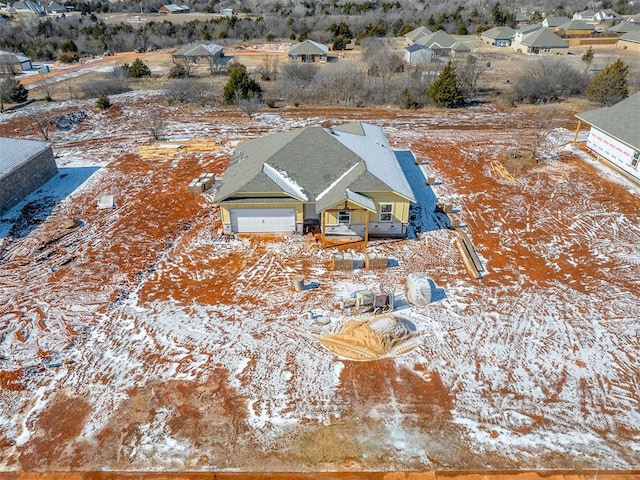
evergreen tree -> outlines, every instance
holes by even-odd
[[[591,63],[594,57],[594,53],[591,45],[589,47],[585,53],[581,58],[581,60],[589,64]]]
[[[4,103],[22,103],[26,101],[28,97],[28,92],[24,86],[19,81],[13,77],[8,77],[0,82],[0,111],[4,109]]]
[[[262,94],[262,89],[259,83],[252,79],[250,77],[245,66],[241,64],[236,64],[229,68],[229,79],[225,85],[223,91],[223,96],[226,103],[235,105],[240,100],[245,100],[255,98],[261,98]]]
[[[452,66],[451,61],[449,61],[435,81],[429,87],[427,93],[428,97],[439,107],[451,108],[461,104],[464,100],[464,97],[459,86],[455,67]]]
[[[149,68],[143,61],[138,58],[137,57],[131,65],[125,64],[124,66],[127,72],[128,76],[135,78],[140,78],[144,76],[150,76],[151,72]]]
[[[101,110],[105,110],[108,109],[111,105],[110,99],[107,95],[101,94],[96,101],[96,107]]]
[[[626,98],[629,94],[627,77],[629,68],[622,60],[618,59],[615,62],[593,77],[587,88],[586,95],[588,99],[607,106],[612,105]]]

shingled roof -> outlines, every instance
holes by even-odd
[[[496,40],[505,39],[510,39],[515,34],[515,30],[508,26],[497,26],[483,32],[481,35],[487,38]]]
[[[238,145],[215,198],[216,203],[232,202],[236,199],[246,197],[266,198],[275,196],[288,197],[303,202],[316,202],[316,209],[320,211],[348,199],[367,208],[372,207],[365,192],[392,191],[410,201],[415,201],[411,188],[381,128],[370,124],[355,122],[330,129],[317,126],[268,135],[257,139],[242,142]]]
[[[575,115],[581,120],[604,132],[610,136],[628,145],[637,150],[640,150],[640,91],[614,105],[585,112]]]
[[[289,55],[326,55],[329,50],[327,46],[323,44],[309,40],[305,40],[305,41],[290,48],[287,53]]]
[[[213,43],[208,44],[196,43],[192,43],[181,48],[174,53],[173,56],[178,57],[206,57],[215,56],[223,51],[223,47],[217,44]]]
[[[522,39],[521,44],[529,47],[548,48],[568,48],[570,44],[552,32],[547,28],[543,27],[527,35]]]

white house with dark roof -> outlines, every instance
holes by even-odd
[[[365,123],[355,122],[331,128],[315,126],[265,136],[238,144],[214,200],[221,208],[222,222],[226,233],[303,233],[309,225],[319,226],[323,236],[358,236],[366,240],[370,236],[403,237],[407,232],[410,202],[416,202],[413,192],[396,156],[381,127]]]
[[[585,112],[575,115],[579,120],[577,131],[579,131],[583,122],[591,126],[586,146],[597,155],[609,162],[640,182],[640,91],[614,105]]]
[[[0,137],[0,213],[9,209],[42,184],[57,173],[57,168],[50,143],[23,139]]]

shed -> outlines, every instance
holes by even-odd
[[[9,209],[57,173],[57,168],[50,143],[23,139],[0,137],[0,193],[0,213]]]

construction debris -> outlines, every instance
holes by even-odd
[[[354,256],[350,253],[341,252],[333,255],[333,270],[341,270],[348,271],[354,269]]]
[[[215,182],[215,175],[212,173],[205,173],[200,175],[189,183],[186,190],[190,193],[198,194],[212,187]]]
[[[415,347],[416,342],[412,340],[415,336],[413,324],[405,319],[389,316],[368,320],[356,320],[345,323],[340,332],[324,336],[320,338],[321,343],[330,351],[340,356],[355,360],[372,360],[388,356],[393,356],[408,352]]]
[[[360,314],[372,311],[374,315],[388,313],[394,310],[394,297],[393,293],[387,291],[382,287],[366,290],[360,290],[352,293],[350,297],[341,302],[341,307],[349,312],[349,314]]]
[[[367,253],[365,259],[365,269],[386,269],[388,265],[388,258],[379,254],[373,253]]]
[[[97,208],[100,209],[111,209],[115,208],[114,197],[114,195],[102,195],[99,200],[97,204]]]

